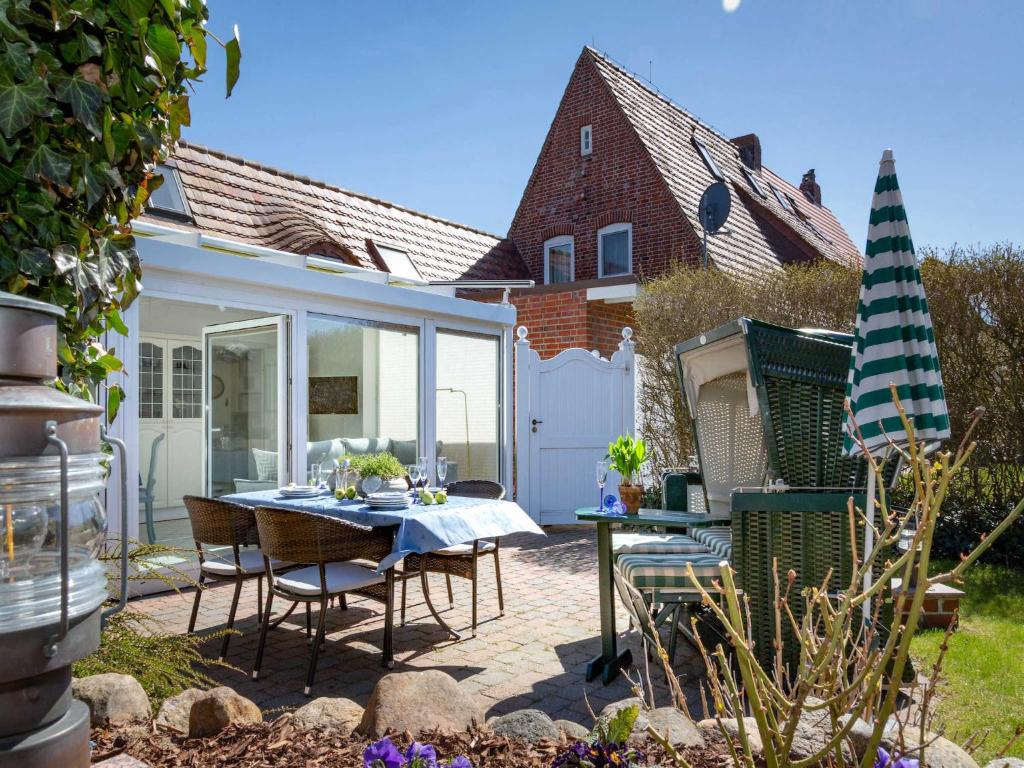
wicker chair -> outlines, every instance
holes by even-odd
[[[253,578],[257,579],[257,619],[262,624],[263,580],[266,570],[253,508],[212,498],[184,496],[183,500],[189,515],[200,566],[199,580],[188,627],[190,635],[194,630],[201,598],[207,580],[213,581],[234,579],[235,588],[226,626],[227,631],[233,629],[234,622],[243,582]],[[233,559],[206,552],[203,546],[232,547]],[[222,662],[227,654],[232,632],[224,634],[219,658]],[[274,566],[280,569],[287,565],[283,562],[276,562]]]
[[[393,528],[372,528],[329,517],[259,506],[254,512],[267,566],[268,592],[264,614],[270,616],[274,596],[296,603],[306,603],[306,635],[311,636],[311,604],[318,603],[319,613],[316,634],[312,639],[312,649],[304,692],[308,697],[313,683],[319,652],[324,641],[325,623],[329,599],[351,593],[364,595],[385,605],[385,630],[383,644],[383,665],[390,668],[393,663],[393,613],[394,571],[389,567],[382,576],[373,568],[353,561],[379,563],[391,553],[394,533]],[[262,624],[256,659],[252,674],[254,681],[259,677],[269,621]],[[274,559],[312,564],[283,574],[276,573],[273,563]]]
[[[472,635],[476,635],[477,621],[478,561],[481,555],[493,555],[500,617],[504,615],[504,607],[499,555],[500,539],[495,537],[493,541],[481,540],[456,545],[422,555],[416,554],[406,555],[404,569],[408,576],[402,580],[401,625],[405,624],[406,592],[406,579],[418,570],[426,604],[434,618],[456,638],[461,637],[440,618],[431,602],[427,577],[427,573],[441,573],[445,575],[450,608],[455,606],[451,582],[452,576],[468,579],[472,584]],[[499,500],[504,498],[506,489],[499,483],[487,480],[463,480],[448,484],[447,489],[448,496],[457,496]]]

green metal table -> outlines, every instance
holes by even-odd
[[[593,522],[597,524],[599,594],[602,650],[600,654],[589,661],[586,670],[586,678],[588,682],[600,675],[605,686],[614,680],[622,669],[633,663],[630,649],[618,653],[615,623],[615,593],[613,585],[613,575],[614,559],[612,547],[612,526],[617,523],[643,527],[689,528],[710,526],[722,522],[709,519],[705,514],[645,509],[640,509],[637,515],[616,514],[593,507],[586,507],[575,510],[577,520],[583,522]]]

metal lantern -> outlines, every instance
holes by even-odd
[[[101,607],[107,597],[105,567],[98,559],[104,541],[106,524],[102,498],[105,472],[100,447],[103,408],[47,386],[57,375],[57,320],[64,315],[60,308],[0,292],[0,714],[0,763],[32,768],[39,766],[88,766],[89,714],[87,706],[71,698],[71,664],[99,647]]]

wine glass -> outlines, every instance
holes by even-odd
[[[418,494],[416,493],[420,477],[420,468],[418,464],[411,464],[407,467],[410,479],[413,485],[413,501],[415,504]]]
[[[419,456],[417,464],[420,478],[424,484],[425,489],[429,486],[429,481],[430,477],[428,469],[428,461],[426,456]]]
[[[309,466],[308,481],[309,485],[314,488],[319,488],[320,486],[322,475],[322,469],[320,463],[314,463]]]
[[[596,462],[596,478],[599,489],[599,503],[598,507],[599,511],[603,510],[604,504],[604,488],[607,482],[607,479],[610,468],[610,461],[603,459]]]
[[[445,480],[447,473],[447,458],[444,456],[438,456],[436,462],[436,472],[438,480],[438,484],[442,489],[444,488]]]

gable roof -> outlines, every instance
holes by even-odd
[[[709,239],[709,259],[724,271],[752,277],[766,269],[776,268],[786,260],[781,242],[786,241],[812,257],[819,256],[845,265],[860,266],[861,255],[829,208],[814,204],[797,188],[763,166],[760,170],[746,169],[757,177],[767,195],[761,197],[747,180],[737,146],[725,136],[710,127],[603,54],[587,46],[582,55],[590,60],[640,139],[687,220],[698,234],[703,232],[697,215],[700,198],[705,188],[715,180],[693,143],[694,136],[704,144],[724,176],[732,198],[731,212],[726,227],[729,233]],[[784,210],[769,187],[769,182],[796,202],[795,212]]]
[[[176,168],[194,223],[185,226],[228,239],[292,253],[325,255],[370,269],[385,270],[371,243],[404,250],[425,280],[482,279],[514,279],[529,276],[513,244],[507,239],[365,195],[183,141],[177,144],[167,164]],[[148,219],[171,224],[151,212]]]

